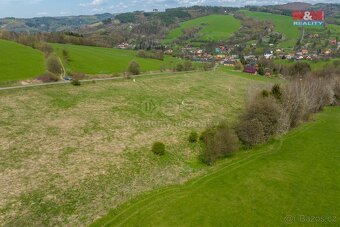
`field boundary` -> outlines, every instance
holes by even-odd
[[[40,84],[24,85],[17,86],[5,87],[0,88],[0,91],[12,90],[19,89],[31,88],[38,87],[50,86],[57,85],[69,84],[73,82],[69,81],[59,81],[61,82],[44,83]],[[136,78],[148,76],[165,75],[173,75],[189,73],[204,72],[208,72],[210,71],[193,70],[193,71],[173,72],[166,72],[152,73],[137,75],[131,77]],[[118,76],[120,77],[102,78],[97,78],[92,79],[80,80],[80,82],[84,83],[96,81],[97,82],[102,81],[121,80],[128,78],[125,76]]]

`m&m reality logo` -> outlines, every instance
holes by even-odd
[[[325,24],[325,18],[324,11],[293,11],[293,14],[292,14],[294,22],[293,23],[294,26],[324,26]]]

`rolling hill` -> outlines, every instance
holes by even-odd
[[[45,66],[44,57],[42,53],[29,47],[9,41],[4,40],[0,40],[0,82],[9,82],[18,80],[31,79],[36,76],[43,74],[45,70]]]
[[[140,64],[141,70],[142,72],[151,71],[159,71],[161,67],[169,68],[175,65],[176,62],[181,61],[179,60],[165,55],[164,61],[159,60],[136,57],[136,51],[108,48],[94,47],[73,45],[57,44],[52,44],[55,50],[62,58],[62,50],[66,50],[69,52],[70,60],[68,64],[66,64],[66,68],[68,71],[75,72],[90,74],[108,74],[124,72],[126,71],[130,62],[134,60]]]
[[[239,29],[241,25],[241,22],[230,15],[210,15],[194,19],[181,23],[179,27],[172,30],[166,37],[165,42],[168,43],[178,38],[182,35],[182,30],[187,28],[191,28],[198,27],[202,29],[197,33],[201,36],[198,39],[206,41],[211,40],[215,41],[228,39],[231,35]]]
[[[291,132],[287,135],[268,144],[257,148],[245,153],[236,155],[231,159],[223,161],[206,175],[183,185],[170,187],[139,197],[113,211],[106,217],[96,222],[93,226],[227,226],[252,226],[256,225],[267,226],[284,226],[289,224],[304,225],[336,225],[340,199],[339,195],[340,187],[339,148],[340,144],[338,138],[340,131],[340,107],[333,107],[318,115],[317,121],[309,123]],[[312,223],[313,219],[318,221]]]
[[[248,16],[253,17],[260,20],[264,20],[271,21],[274,23],[276,31],[281,33],[285,36],[286,40],[279,45],[282,47],[289,48],[293,48],[295,45],[297,40],[301,35],[298,27],[294,27],[292,24],[292,18],[288,16],[279,15],[275,14],[259,12],[247,11],[241,11],[243,12]]]
[[[269,13],[260,12],[248,11],[244,11],[243,9],[242,13],[243,12],[248,16],[253,17],[260,20],[265,20],[273,22],[275,26],[275,30],[278,32],[282,33],[285,37],[285,41],[281,42],[279,46],[285,48],[292,48],[296,45],[297,40],[301,38],[301,32],[299,27],[294,27],[292,23],[293,22],[291,16],[287,16]],[[340,25],[330,24],[325,25],[331,30],[332,34],[333,37],[337,37],[340,33]],[[309,29],[313,29],[314,32],[322,28],[314,27],[316,28],[305,28],[307,32]]]

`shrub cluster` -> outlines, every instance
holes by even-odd
[[[309,75],[302,79],[294,79],[284,85],[274,85],[270,91],[265,90],[251,100],[245,112],[240,118],[240,122],[236,127],[237,134],[240,140],[248,147],[265,142],[271,137],[277,134],[285,133],[292,128],[309,119],[311,114],[322,110],[326,106],[331,105],[335,105],[339,104],[340,76],[328,77],[327,78],[314,75]]]
[[[226,156],[231,154],[238,149],[238,138],[233,130],[228,127],[225,123],[221,123],[216,127],[209,128],[202,133],[201,139],[205,145],[205,150],[203,154],[203,161],[208,164],[211,165],[218,159]]]
[[[196,131],[192,131],[189,136],[188,141],[191,143],[196,143],[198,140],[198,133]]]
[[[63,72],[62,66],[59,60],[56,56],[52,55],[50,56],[49,56],[46,63],[47,69],[48,72],[52,74],[55,74],[56,76],[60,76]]]
[[[128,73],[132,74],[133,75],[139,75],[140,73],[140,67],[138,63],[134,61],[133,61],[129,64],[128,69]]]
[[[161,60],[164,60],[164,56],[163,52],[159,51],[153,52],[147,52],[143,50],[139,50],[137,53],[137,57],[146,58]]]
[[[276,83],[271,89],[261,91],[252,96],[247,105],[245,112],[240,117],[239,121],[235,127],[235,132],[224,123],[220,123],[218,126],[209,128],[204,131],[200,138],[204,145],[203,161],[211,165],[218,159],[231,154],[238,149],[239,141],[247,148],[266,142],[273,136],[285,133],[308,119],[310,115],[322,110],[325,106],[334,105],[340,105],[340,67],[334,66],[327,68],[317,72],[309,72],[308,65],[299,64],[293,67],[296,71],[297,75],[305,75],[294,78],[282,85]],[[188,140],[192,143],[196,142],[197,133],[192,132]]]
[[[180,63],[176,64],[175,69],[174,67],[174,71],[180,72],[185,71],[189,71],[194,69],[194,67],[191,62],[192,61],[185,61],[184,63]]]
[[[157,155],[161,156],[165,154],[165,145],[161,142],[155,142],[152,147],[152,152]]]

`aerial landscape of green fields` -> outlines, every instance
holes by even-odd
[[[339,226],[340,200],[340,4],[334,1],[324,3],[284,0],[278,2],[242,1],[154,1],[140,2],[129,0],[118,3],[114,0],[61,1],[29,1],[18,0],[0,2],[0,226],[13,227],[32,226],[170,226]]]

